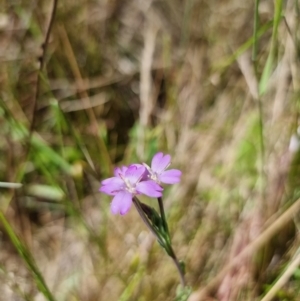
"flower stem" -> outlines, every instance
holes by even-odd
[[[172,255],[169,256],[172,258],[172,259],[178,271],[180,278],[181,286],[184,288],[186,285],[185,281],[184,272],[182,266],[178,260],[173,250],[171,244],[170,247]]]
[[[149,221],[149,220],[146,216],[141,206],[139,199],[135,196],[133,198],[133,203],[135,206],[137,210],[143,221],[152,234],[154,235],[161,244],[163,244],[163,240],[160,235],[153,227]]]
[[[167,253],[172,259],[178,271],[180,278],[180,280],[182,287],[185,287],[185,281],[183,268],[179,261],[178,260],[174,251],[172,247],[171,242],[170,236],[166,219],[163,205],[162,198],[158,198],[158,200],[161,216],[161,220],[163,224],[164,231],[162,232],[158,230],[153,226],[148,218],[145,213],[139,200],[135,195],[133,198],[133,202],[137,210],[143,221],[152,234],[156,237],[161,246],[164,248]]]
[[[185,287],[186,284],[185,283],[184,272],[182,266],[178,260],[174,251],[172,247],[171,239],[165,213],[162,197],[158,197],[158,201],[161,217],[163,225],[167,238],[167,245],[165,248],[168,254],[172,259],[177,269],[180,276],[180,279],[182,287]]]
[[[158,201],[161,217],[163,224],[164,229],[167,235],[169,242],[170,246],[171,244],[171,240],[169,231],[167,222],[165,214],[163,202],[162,197],[158,197]]]

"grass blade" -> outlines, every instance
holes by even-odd
[[[28,269],[32,272],[36,285],[39,290],[45,297],[48,301],[55,301],[55,298],[54,298],[45,281],[34,260],[30,252],[24,244],[18,237],[9,223],[2,212],[0,212],[0,220],[2,223],[12,243],[18,252],[20,256],[24,261],[26,264]]]

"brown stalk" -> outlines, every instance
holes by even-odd
[[[50,35],[53,25],[56,12],[57,8],[58,0],[53,0],[53,5],[52,9],[49,23],[48,27],[46,31],[46,34],[44,42],[42,46],[43,50],[42,54],[40,58],[40,65],[36,84],[36,88],[32,113],[32,118],[30,126],[30,135],[28,141],[27,151],[27,155],[29,154],[31,137],[35,127],[36,114],[35,113],[37,109],[38,97],[39,99],[40,91],[41,75],[43,71],[44,68],[47,49],[49,43]]]
[[[29,134],[26,145],[25,152],[25,157],[24,162],[27,162],[31,147],[31,141],[35,126],[36,118],[36,113],[39,95],[40,95],[40,88],[42,76],[41,76],[44,68],[48,44],[49,44],[50,35],[53,25],[57,8],[58,0],[53,0],[53,4],[52,9],[50,16],[50,20],[47,28],[44,42],[42,45],[42,54],[39,59],[40,63],[39,69],[37,75],[36,88],[34,97],[33,102],[32,116],[30,124]],[[28,218],[23,212],[22,206],[19,201],[18,193],[15,193],[15,199],[16,209],[19,215],[20,219],[20,228],[22,229],[27,244],[30,246],[32,245],[32,238],[31,227],[30,222]]]
[[[235,267],[246,257],[250,256],[257,251],[273,238],[288,222],[292,220],[294,216],[300,209],[300,198],[295,203],[288,208],[275,222],[271,225],[256,239],[251,243],[240,253],[227,264],[205,287],[200,289],[192,294],[188,301],[196,301],[205,300],[206,296],[223,280],[227,273]]]
[[[76,80],[77,88],[78,93],[82,102],[82,106],[84,107],[91,122],[92,128],[92,132],[94,136],[97,136],[97,140],[98,146],[102,155],[103,155],[104,159],[103,161],[107,164],[106,169],[107,167],[107,172],[110,172],[112,168],[112,165],[109,153],[103,140],[99,135],[100,130],[99,129],[98,122],[94,112],[93,107],[90,101],[89,95],[82,85],[83,79],[79,68],[77,62],[72,46],[65,28],[62,24],[58,28],[62,43],[72,71],[74,76]]]

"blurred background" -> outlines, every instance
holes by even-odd
[[[283,223],[281,217],[289,206],[298,205],[300,179],[298,127],[299,101],[299,0],[251,1],[225,0],[152,0],[90,0],[72,1],[0,0],[0,279],[0,300],[140,300],[174,300],[179,281],[174,265],[145,226],[133,207],[126,216],[113,216],[110,212],[110,197],[98,192],[101,180],[111,176],[115,166],[137,162],[149,162],[157,151],[172,154],[172,168],[182,169],[182,182],[165,189],[164,200],[175,252],[186,264],[186,281],[193,291],[192,300],[259,300],[267,294],[264,300],[298,300],[300,284],[298,218],[296,208]],[[223,271],[224,267],[254,241],[261,243],[251,249],[250,256],[242,257],[234,269]],[[274,230],[270,236],[260,237],[267,226]],[[211,286],[201,298],[200,291],[207,285]],[[142,200],[153,206],[157,205],[146,198]]]

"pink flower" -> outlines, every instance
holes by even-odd
[[[114,197],[111,203],[111,212],[114,214],[120,213],[122,215],[126,214],[129,210],[132,204],[132,199],[134,195],[144,194],[151,197],[161,197],[163,188],[152,180],[147,180],[143,181],[143,177],[145,174],[146,170],[144,166],[132,165],[128,167],[123,166],[122,168],[116,168],[114,174],[115,176],[102,181],[101,186],[99,190],[100,191],[106,194],[114,196]]]
[[[160,153],[155,154],[152,160],[151,165],[151,169],[146,163],[142,164],[147,168],[148,174],[149,172],[148,177],[157,183],[174,184],[180,182],[181,172],[180,170],[174,169],[166,170],[169,166],[171,163],[171,156],[167,154],[168,155],[164,155],[162,152],[158,152]]]

